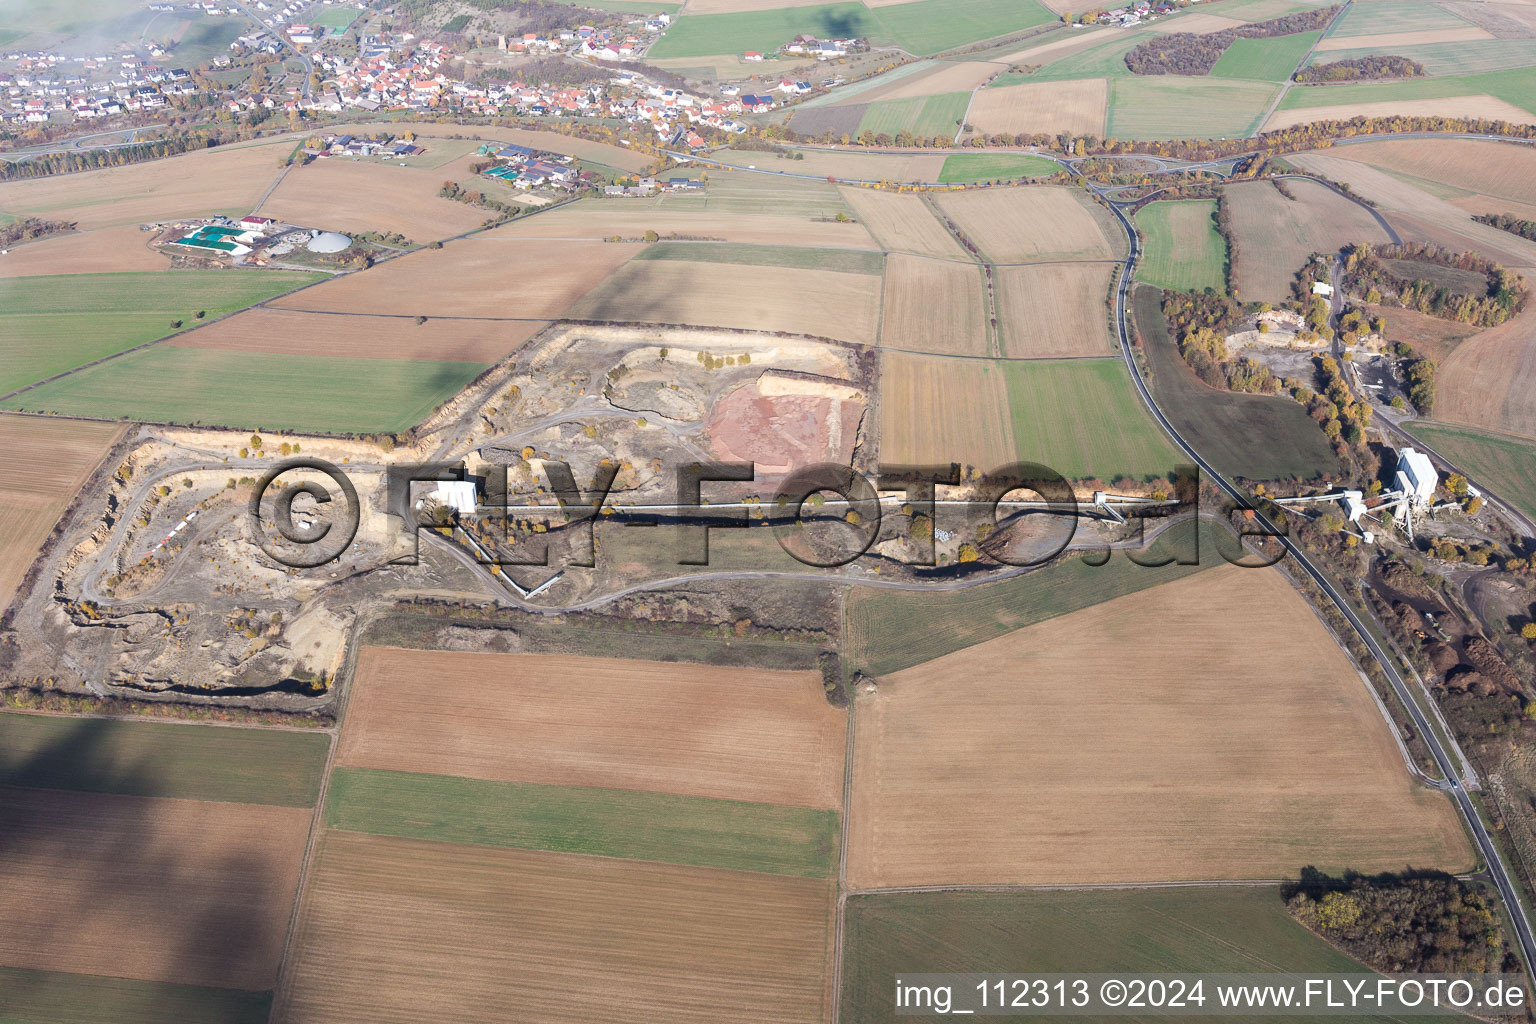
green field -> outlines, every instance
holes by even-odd
[[[1287,397],[1246,394],[1217,390],[1204,384],[1187,365],[1169,336],[1160,309],[1160,292],[1150,287],[1137,287],[1133,297],[1135,321],[1142,337],[1153,396],[1178,431],[1222,473],[1249,480],[1309,480],[1339,468],[1325,435],[1299,404]]]
[[[217,1022],[221,1024],[267,1024],[271,1006],[271,993],[234,990],[76,974],[0,967],[0,1024],[189,1024],[193,1022]]]
[[[1100,33],[1105,41],[1087,49],[1051,60],[1046,56],[1044,66],[1032,75],[1004,74],[992,83],[993,88],[1033,81],[1052,81],[1085,78],[1133,78],[1138,82],[1146,82],[1147,78],[1132,75],[1124,61],[1125,54],[1147,38],[1143,33],[1116,31]]]
[[[308,20],[311,25],[323,27],[330,33],[341,32],[348,28],[364,12],[359,8],[340,6],[324,7]]]
[[[1403,2],[1378,2],[1350,4],[1335,25],[1329,38],[1467,28],[1472,23],[1454,14],[1439,4],[1418,2],[1420,0],[1403,0]]]
[[[680,17],[652,47],[648,56],[658,59],[720,55],[756,51],[772,54],[798,34],[835,38],[864,37],[874,45],[897,45],[911,53],[925,55],[1044,24],[1055,17],[1037,0],[922,0],[873,10],[860,3],[846,2],[804,7]]]
[[[939,135],[954,136],[958,134],[970,101],[970,93],[958,92],[906,99],[882,101],[869,104],[857,130],[862,133],[867,130],[894,136],[904,128],[922,139]]]
[[[195,313],[201,309],[212,316],[234,311],[321,279],[324,275],[289,272],[181,271],[86,275],[60,275],[0,279],[0,336],[6,339],[5,360],[0,365],[0,394],[175,332],[172,321],[183,320],[183,328],[196,324]]]
[[[1435,77],[1394,82],[1345,85],[1293,87],[1286,93],[1278,109],[1303,109],[1341,104],[1355,104],[1396,100],[1427,99],[1490,94],[1532,113],[1536,113],[1536,68],[1528,67],[1497,73]]]
[[[723,243],[659,242],[648,246],[634,258],[638,260],[676,260],[804,269],[875,275],[883,273],[883,254],[874,252],[823,248]]]
[[[1219,551],[1237,552],[1234,537],[1208,520],[1201,520],[1198,531],[1188,519],[1160,534],[1143,562],[1172,555],[1177,559],[1199,558],[1199,564],[1181,564],[1177,561],[1156,568],[1137,564],[1118,552],[1103,566],[1091,566],[1075,555],[1047,567],[993,583],[957,590],[918,592],[852,587],[846,613],[850,667],[880,676],[919,664],[1037,623],[1187,576],[1209,566],[1223,564]]]
[[[1111,78],[1107,136],[1136,139],[1181,138],[1226,138],[1246,136],[1254,132],[1281,87],[1276,83],[1207,78],[1181,78],[1177,76]]]
[[[956,154],[946,158],[938,179],[940,183],[959,183],[1048,176],[1061,171],[1062,167],[1049,159],[1021,154]]]
[[[1121,359],[1113,357],[1080,359],[1032,359],[1001,362],[1008,386],[1012,424],[1020,460],[1047,465],[1068,479],[1168,478],[1182,458],[1141,404]]]
[[[307,807],[316,803],[330,739],[324,734],[280,730],[60,717],[0,712],[0,786],[154,797]]]
[[[441,841],[584,854],[822,878],[835,875],[840,831],[837,811],[620,790],[495,782],[455,777],[338,767],[332,774],[325,807],[326,825],[340,830]]]
[[[824,181],[786,179],[770,174],[710,168],[706,195],[670,194],[655,200],[626,200],[624,209],[662,206],[673,212],[684,210],[701,214],[699,228],[700,235],[709,235],[709,215],[726,213],[771,214],[787,217],[835,217],[839,213],[849,213],[835,185]],[[797,173],[804,164],[769,153],[725,150],[711,153],[712,159],[745,167],[749,165]]]
[[[1187,291],[1200,291],[1208,287],[1220,292],[1225,292],[1226,243],[1214,224],[1215,200],[1154,201],[1136,212],[1135,222],[1144,239],[1143,256],[1137,267],[1135,279],[1168,289]]]
[[[224,17],[215,19],[204,18],[192,24],[176,42],[171,51],[175,60],[189,67],[228,52],[230,44],[243,33],[250,31],[250,24],[244,20]],[[149,29],[152,38],[166,27],[166,22],[157,22]]]
[[[1210,72],[1212,78],[1279,82],[1287,80],[1322,34],[1318,31],[1270,38],[1240,38],[1235,40]]]
[[[1405,428],[1447,459],[1464,469],[1476,480],[1529,517],[1536,519],[1536,441],[1527,438],[1432,422],[1411,421]]]
[[[1488,39],[1471,41],[1366,47],[1329,51],[1315,55],[1310,64],[1318,64],[1382,54],[1398,55],[1419,62],[1430,76],[1465,76],[1529,68],[1536,64],[1536,40],[1525,39],[1511,40]]]
[[[1200,972],[1267,973],[1271,972],[1364,973],[1366,968],[1292,920],[1276,887],[1181,887],[1104,891],[1049,891],[1010,893],[934,893],[852,896],[847,902],[840,1020],[847,1024],[884,1024],[893,1020],[934,1021],[954,1018],[894,1015],[892,979],[902,972],[1108,972],[1145,973]],[[1091,1019],[1168,1022],[1210,1019],[1169,1015]],[[1334,1017],[1338,1021],[1367,1019]]]
[[[335,433],[399,432],[416,425],[480,374],[489,364],[462,362],[272,354],[157,345],[27,391],[4,403],[4,409],[145,421]]]

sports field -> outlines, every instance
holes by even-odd
[[[946,158],[938,181],[944,183],[964,183],[984,181],[1007,180],[1050,176],[1062,168],[1053,161],[1023,154],[955,154]]]
[[[1140,332],[1150,373],[1149,385],[1159,405],[1179,432],[1221,472],[1249,480],[1308,480],[1336,471],[1338,463],[1324,434],[1299,404],[1287,397],[1245,394],[1214,389],[1198,378],[1169,338],[1160,308],[1160,292],[1140,285],[1133,292],[1134,323]]]
[[[144,421],[338,433],[403,431],[420,422],[487,368],[485,363],[276,354],[157,345],[20,394],[6,402],[4,408],[64,415],[86,415]]]
[[[1096,479],[1110,481],[1123,477],[1138,479],[1170,478],[1176,465],[1183,460],[1141,404],[1119,358],[1010,361],[1001,364],[1007,381],[1014,438],[1020,460],[1046,465],[1070,480]]]
[[[837,808],[841,800],[845,716],[826,702],[818,673],[763,671],[600,658],[431,652],[369,647],[361,656],[336,760],[342,765],[551,785],[590,786],[817,808]]]
[[[1475,858],[1446,796],[1415,783],[1371,691],[1306,603],[1277,571],[1224,566],[1054,619],[879,679],[878,694],[861,698],[856,724],[847,882],[854,887],[968,883],[1074,883],[1281,877],[1307,864],[1336,873],[1348,867],[1371,873],[1413,865],[1463,871]],[[966,679],[963,698],[957,700],[953,680]],[[1263,665],[1285,665],[1282,673],[1255,671]]]
[[[1279,303],[1291,298],[1291,281],[1312,254],[1336,252],[1341,246],[1355,242],[1384,243],[1390,239],[1368,210],[1321,184],[1305,180],[1287,180],[1283,185],[1295,198],[1288,198],[1271,182],[1241,182],[1225,187],[1237,252],[1234,263],[1235,290],[1243,300]]]
[[[333,6],[319,10],[310,20],[311,24],[323,27],[332,33],[343,31],[349,27],[363,11],[359,8],[340,6]]]
[[[1075,555],[1042,569],[982,586],[939,592],[913,592],[852,588],[847,607],[848,656],[851,666],[872,675],[886,675],[1004,635],[1022,628],[1184,577],[1222,563],[1220,550],[1236,554],[1236,538],[1205,520],[1198,526],[1186,519],[1158,534],[1143,562],[1173,559],[1167,565],[1138,565],[1123,554],[1116,554],[1101,566],[1092,566]]]
[[[1528,438],[1425,421],[1413,421],[1405,427],[1430,447],[1466,471],[1477,481],[1532,519],[1536,519],[1536,440]]]
[[[466,844],[542,850],[807,877],[829,878],[835,874],[840,821],[837,811],[591,787],[547,786],[427,774],[340,768],[331,775],[326,802],[326,826],[338,830]]]
[[[0,394],[195,325],[199,310],[215,317],[321,279],[320,275],[278,271],[188,271],[171,273],[150,272],[90,275],[57,275],[0,279],[0,334],[6,338],[6,358],[0,368]],[[87,410],[87,415],[105,415]]]
[[[881,336],[881,347],[905,350],[949,354],[987,355],[987,315],[982,267],[971,263],[929,259],[908,254],[894,254],[888,257]]]
[[[1136,269],[1136,279],[1168,290],[1199,291],[1210,287],[1219,293],[1226,290],[1224,267],[1227,257],[1225,241],[1217,230],[1214,221],[1216,202],[1212,200],[1155,201],[1140,209],[1134,217],[1137,227],[1144,237],[1144,254]]]
[[[1014,358],[1105,356],[1114,352],[1109,325],[1109,288],[1119,271],[1115,264],[1084,262],[1001,267],[994,270],[1002,355]]]
[[[321,841],[290,957],[291,975],[275,1009],[274,1020],[291,1024],[491,1019],[542,1022],[600,1021],[627,1024],[664,1020],[689,1024],[793,1024],[825,1020],[829,1012],[833,898],[831,882],[755,873],[331,832]]]
[[[206,800],[310,808],[316,801],[330,743],[324,734],[274,729],[224,728],[156,722],[71,718],[0,712],[0,786],[190,800]]]
[[[1037,972],[1304,972],[1318,974],[1362,972],[1361,965],[1306,929],[1289,915],[1278,887],[1195,887],[1102,891],[1043,891],[1012,893],[926,893],[853,896],[847,902],[840,1020],[850,1024],[881,1024],[897,1018],[891,979],[920,962],[926,972],[968,972],[987,964],[1026,964]],[[917,1015],[906,1020],[933,1022],[954,1018]]]
[[[1212,78],[1276,82],[1283,82],[1290,78],[1300,62],[1321,36],[1321,32],[1312,32],[1266,38],[1237,38],[1225,51],[1210,72]]]
[[[0,610],[10,602],[28,567],[71,499],[123,430],[118,424],[45,419],[0,414]],[[0,750],[0,765],[5,753]],[[0,729],[6,720],[0,717]]]
[[[1057,186],[1011,187],[940,193],[936,203],[991,263],[1009,263],[1059,259],[1117,259],[1124,253],[1123,234],[1108,212],[1082,195],[1081,191]]]

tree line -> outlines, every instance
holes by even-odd
[[[1334,83],[1353,81],[1422,77],[1427,73],[1422,64],[1405,57],[1394,55],[1371,55],[1300,68],[1293,76],[1293,80],[1300,84]]]
[[[72,232],[76,229],[76,222],[49,221],[41,218],[30,217],[0,227],[0,248],[6,248],[24,242],[31,241],[57,234]]]
[[[1506,214],[1498,214],[1490,213],[1472,216],[1474,220],[1520,236],[1529,240],[1536,241],[1536,221],[1525,220]]]
[[[224,140],[216,135],[197,133],[126,146],[44,154],[21,161],[0,161],[0,180],[16,180],[42,177],[71,172],[121,166],[217,146]]]
[[[1239,38],[1269,38],[1319,30],[1331,22],[1341,8],[1336,5],[1297,13],[1266,21],[1206,34],[1178,32],[1160,36],[1138,45],[1125,54],[1124,61],[1131,73],[1141,75],[1159,75],[1204,76],[1209,74],[1226,50]]]
[[[1348,248],[1345,263],[1345,284],[1348,291],[1375,305],[1395,305],[1454,322],[1490,327],[1504,322],[1522,310],[1529,292],[1524,277],[1472,252],[1455,253],[1427,243],[1408,242],[1377,247],[1362,243]],[[1388,260],[1410,261],[1482,274],[1487,283],[1483,294],[1467,294],[1423,278],[1410,279],[1385,265]]]

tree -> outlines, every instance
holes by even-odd
[[[973,544],[967,543],[963,543],[958,550],[958,560],[962,563],[971,563],[979,560],[980,554],[978,550]]]
[[[1526,640],[1536,641],[1536,622],[1524,624],[1521,628],[1521,636]]]
[[[648,243],[653,243],[659,241],[659,233],[653,229],[647,229],[644,233],[644,240]]]

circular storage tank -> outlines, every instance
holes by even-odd
[[[332,232],[316,231],[307,246],[310,251],[327,254],[341,252],[347,249],[351,244],[351,238],[342,234]]]

